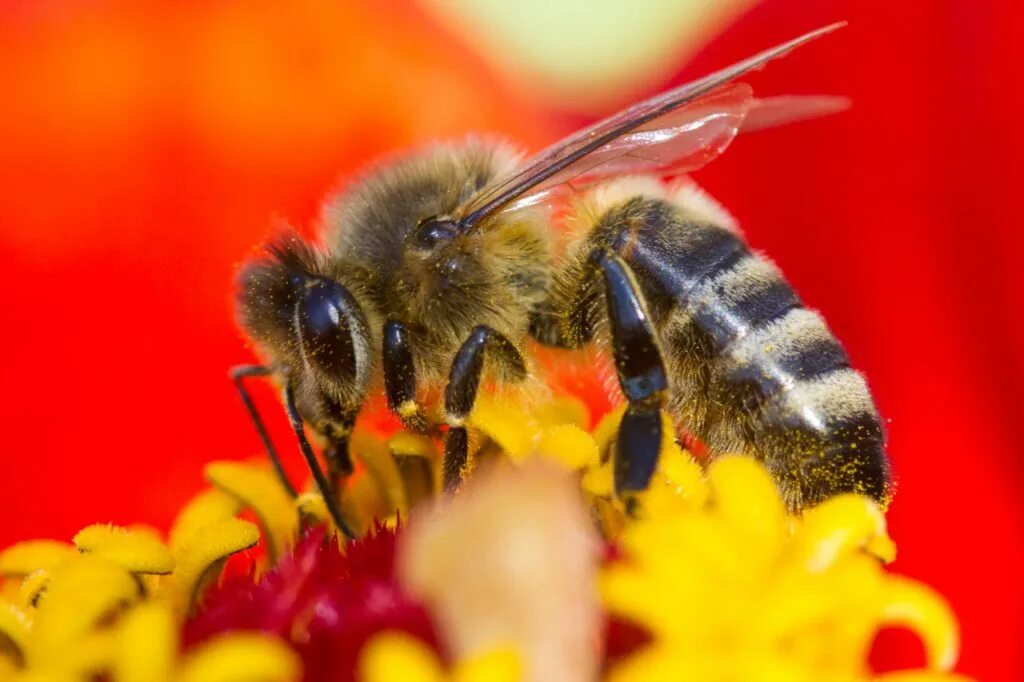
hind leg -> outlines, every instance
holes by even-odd
[[[629,266],[621,257],[605,247],[595,247],[586,260],[586,267],[576,270],[575,294],[561,310],[553,307],[546,315],[535,318],[532,333],[542,342],[565,347],[578,347],[592,338],[594,323],[593,308],[598,296],[603,295],[611,334],[611,349],[621,390],[628,403],[618,434],[614,471],[615,493],[626,499],[647,488],[656,467],[662,439],[661,409],[666,397],[668,382],[659,344],[643,294]]]

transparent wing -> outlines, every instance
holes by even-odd
[[[837,23],[811,32],[758,54],[715,73],[639,103],[559,142],[526,161],[518,171],[490,185],[469,200],[453,217],[466,229],[490,214],[542,201],[555,190],[567,186],[577,188],[622,173],[653,172],[676,174],[696,170],[720,154],[742,128],[749,113],[755,113],[753,130],[827,113],[827,99],[834,107],[839,98],[801,97],[754,100],[750,87],[734,80],[799,46],[840,28],[844,23]]]

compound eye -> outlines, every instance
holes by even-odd
[[[413,244],[418,248],[426,250],[432,250],[442,243],[449,241],[459,234],[459,226],[452,220],[434,217],[422,221],[418,224],[413,234]]]
[[[296,310],[296,324],[300,338],[303,356],[312,365],[333,378],[355,377],[356,372],[356,356],[351,330],[347,324],[346,308],[349,304],[347,291],[335,282],[317,281],[304,291]]]

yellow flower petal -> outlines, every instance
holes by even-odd
[[[23,663],[26,644],[30,631],[31,621],[22,609],[0,598],[0,658],[6,657],[19,666]]]
[[[333,525],[323,497],[319,493],[311,492],[305,492],[299,494],[295,501],[296,508],[301,522],[304,527],[321,524],[328,524],[333,530]]]
[[[401,632],[383,632],[373,637],[366,645],[361,654],[359,666],[359,679],[363,682],[441,682],[444,678],[443,672],[435,654],[429,647],[418,639]]]
[[[406,456],[419,456],[428,459],[434,459],[437,455],[437,451],[432,441],[428,438],[419,434],[412,433],[404,431],[399,431],[390,438],[388,442],[388,448],[393,453],[400,453]]]
[[[293,500],[281,485],[275,473],[267,467],[231,461],[209,463],[204,469],[205,476],[210,483],[225,493],[235,497],[246,507],[252,509],[264,531],[268,557],[273,564],[292,541],[296,518]]]
[[[229,495],[219,490],[211,489],[202,492],[195,496],[179,513],[170,529],[168,544],[173,555],[178,556],[182,546],[190,542],[195,535],[207,526],[215,522],[234,517],[239,513],[242,507],[237,497]]]
[[[24,577],[41,568],[53,568],[76,556],[77,552],[71,544],[50,540],[31,540],[18,543],[0,552],[0,575],[11,577]]]
[[[240,519],[232,518],[215,522],[207,526],[182,548],[177,568],[164,585],[164,590],[180,614],[189,612],[198,599],[207,583],[217,575],[225,560],[233,554],[255,546],[259,539],[259,530],[255,525]]]
[[[955,617],[945,600],[932,589],[922,584],[895,575],[887,582],[884,592],[884,624],[904,626],[918,634],[925,646],[929,668],[948,672],[955,665],[959,652],[959,628]]]
[[[549,427],[561,425],[572,425],[584,430],[588,429],[590,422],[590,416],[589,411],[585,403],[576,397],[569,395],[556,395],[555,397],[539,406],[535,411],[535,416],[542,427]]]
[[[97,556],[83,556],[54,570],[48,585],[46,597],[40,602],[28,651],[30,664],[55,667],[63,663],[69,649],[102,621],[139,597],[139,586],[132,574],[123,567],[107,559]]]
[[[80,531],[73,540],[78,549],[82,552],[105,558],[134,573],[157,574],[169,574],[174,568],[174,560],[170,552],[162,543],[147,532],[133,531],[126,528],[104,524],[95,524]]]
[[[125,682],[166,682],[171,676],[178,648],[178,627],[173,614],[164,604],[147,603],[138,606],[128,612],[118,627],[113,665],[114,679]]]
[[[94,680],[99,679],[111,669],[116,648],[116,638],[110,628],[93,630],[70,645],[63,651],[59,663],[50,665],[61,670],[74,673],[80,680]]]
[[[405,506],[400,511],[403,517],[407,517],[411,508],[423,501],[431,498],[435,490],[439,490],[442,484],[440,474],[439,459],[436,446],[432,440],[422,435],[402,431],[389,438],[388,446],[402,480]]]
[[[775,486],[764,467],[751,458],[743,456],[718,457],[708,468],[708,478],[714,502],[715,513],[725,518],[732,528],[744,533],[749,540],[757,541],[763,547],[777,547],[783,536],[786,511]]]
[[[617,434],[621,421],[626,409],[626,405],[622,404],[607,413],[599,422],[592,432],[593,437],[600,451],[604,453]]]
[[[469,420],[470,426],[484,433],[497,443],[510,459],[515,462],[520,462],[533,450],[534,438],[538,431],[538,422],[520,402],[491,395],[481,395],[478,399]]]
[[[874,552],[884,554],[883,559],[892,559],[895,551],[890,540],[887,544],[879,538],[888,538],[884,516],[877,505],[867,498],[853,494],[844,494],[829,499],[804,513],[802,524],[797,536],[798,549],[809,571],[822,571],[844,555],[864,549],[870,545]]]
[[[891,672],[876,676],[872,678],[875,682],[972,682],[972,678],[960,674],[930,671],[898,671],[896,672]]]
[[[596,497],[609,497],[613,495],[614,490],[613,475],[612,468],[610,463],[606,463],[599,466],[588,468],[584,473],[581,483],[584,490],[588,493]]]
[[[358,430],[353,433],[350,448],[354,456],[363,463],[367,474],[379,490],[384,506],[375,513],[378,518],[386,518],[399,510],[408,511],[403,481],[392,453],[387,444],[373,434]]]
[[[518,682],[524,679],[523,662],[514,648],[504,647],[490,650],[479,655],[468,658],[459,662],[456,666],[451,676],[452,682]]]
[[[301,675],[301,663],[297,654],[281,641],[263,633],[249,632],[238,632],[220,636],[205,643],[193,651],[186,660],[179,678],[180,682],[286,682],[299,679]]]
[[[577,470],[598,465],[598,449],[592,437],[579,427],[571,424],[562,424],[545,429],[541,434],[535,449],[537,453],[560,462],[569,469]]]
[[[49,583],[51,575],[51,571],[45,568],[41,568],[26,576],[21,585],[18,596],[20,605],[24,608],[36,607],[41,600]]]

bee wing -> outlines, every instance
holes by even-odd
[[[841,22],[824,27],[762,52],[717,72],[634,105],[556,143],[525,162],[521,169],[485,188],[469,200],[454,216],[460,225],[468,228],[490,214],[537,203],[561,187],[577,188],[604,178],[625,173],[656,172],[668,175],[690,172],[706,164],[722,152],[740,130],[749,114],[753,114],[751,129],[760,129],[841,109],[840,98],[810,97],[773,98],[766,100],[754,100],[750,87],[733,80],[798,47],[846,25]]]

